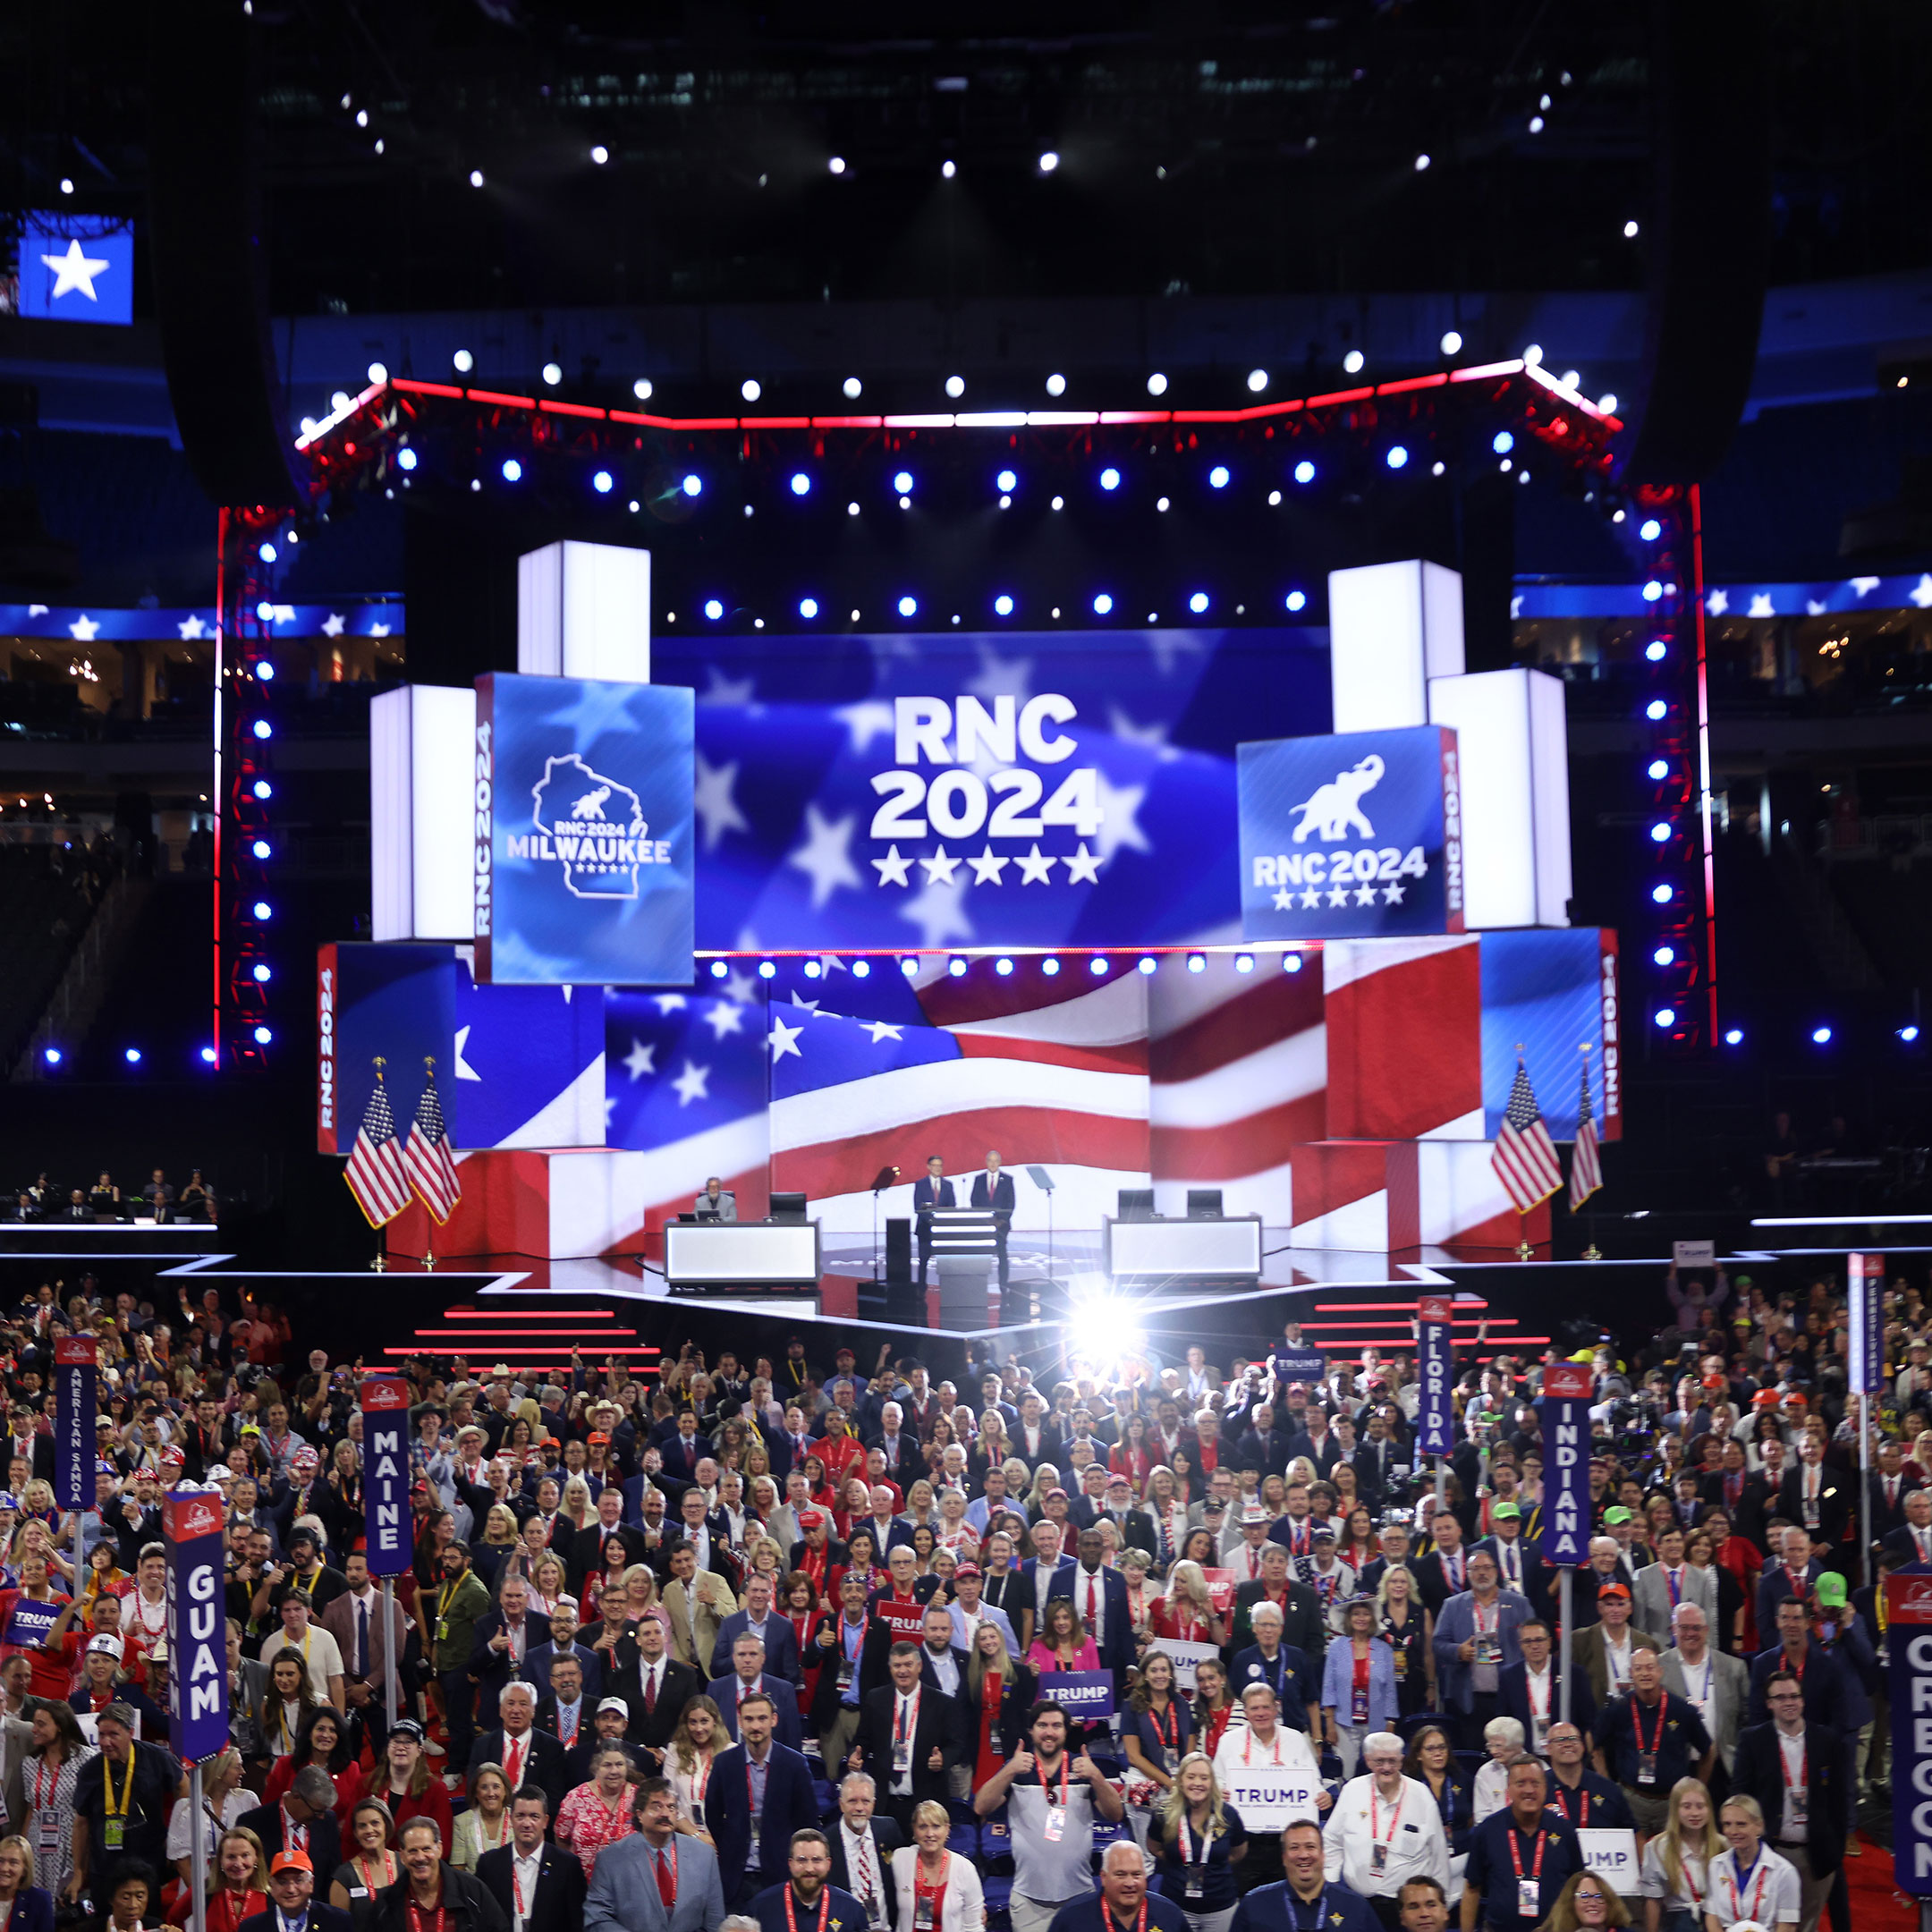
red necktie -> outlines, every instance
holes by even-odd
[[[653,1666],[646,1676],[644,1702],[647,1716],[654,1712],[657,1700],[657,1666]]]
[[[521,1774],[524,1748],[521,1741],[508,1744],[505,1754],[505,1771],[508,1786],[513,1794],[520,1789],[521,1782]]]
[[[1097,1621],[1097,1613],[1096,1600],[1096,1579],[1089,1574],[1087,1584],[1087,1620],[1089,1630],[1092,1631]]]
[[[675,1885],[670,1868],[667,1850],[660,1850],[657,1856],[657,1883],[661,1900],[667,1912],[674,1909],[675,1897]]]

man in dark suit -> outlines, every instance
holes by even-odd
[[[1030,1475],[1043,1461],[1064,1470],[1063,1436],[1048,1418],[1044,1401],[1036,1390],[1028,1389],[1019,1403],[1020,1421],[1011,1436],[1012,1455],[1024,1462]]]
[[[1811,1534],[1814,1544],[1826,1546],[1827,1563],[1841,1563],[1854,1500],[1854,1486],[1844,1475],[1826,1465],[1823,1443],[1814,1435],[1804,1437],[1800,1444],[1798,1466],[1785,1473],[1780,1488],[1779,1511],[1792,1524],[1801,1524]]]
[[[1117,1690],[1124,1690],[1125,1674],[1135,1663],[1136,1650],[1125,1582],[1118,1571],[1105,1564],[1105,1541],[1097,1529],[1080,1530],[1076,1539],[1076,1563],[1057,1570],[1048,1588],[1047,1599],[1070,1598],[1099,1653],[1101,1667],[1114,1674]]]
[[[1843,1857],[1847,1809],[1845,1745],[1836,1730],[1806,1720],[1807,1691],[1792,1672],[1775,1671],[1763,1689],[1773,1717],[1740,1733],[1732,1778],[1732,1793],[1754,1798],[1765,1815],[1766,1840],[1797,1868],[1802,1889],[1804,1926],[1815,1927]],[[1793,1791],[1801,1777],[1806,1796],[1801,1809],[1792,1803]]]
[[[869,1446],[881,1453],[885,1464],[879,1474],[903,1492],[915,1479],[927,1473],[927,1463],[916,1435],[903,1428],[903,1407],[895,1401],[888,1401],[882,1409],[880,1431]]]
[[[1729,1513],[1734,1532],[1763,1548],[1766,1522],[1776,1504],[1776,1485],[1746,1468],[1746,1447],[1738,1438],[1728,1438],[1721,1451],[1720,1468],[1702,1478],[1702,1499],[1707,1505],[1722,1507]]]
[[[1371,1410],[1367,1417],[1364,1438],[1358,1445],[1351,1461],[1357,1475],[1358,1492],[1373,1511],[1380,1511],[1395,1467],[1409,1463],[1408,1454],[1389,1437],[1387,1423],[1379,1410]]]
[[[1099,1514],[1113,1518],[1123,1547],[1140,1548],[1152,1557],[1157,1555],[1158,1542],[1155,1521],[1149,1512],[1131,1506],[1131,1486],[1124,1474],[1114,1473],[1106,1479],[1104,1505]],[[1095,1528],[1099,1521],[1099,1515],[1095,1516]]]
[[[1872,1539],[1882,1544],[1894,1531],[1907,1523],[1905,1499],[1913,1487],[1902,1473],[1902,1450],[1898,1443],[1887,1441],[1877,1451],[1877,1466],[1871,1473],[1869,1483]]]
[[[744,1587],[745,1607],[728,1615],[720,1625],[716,1648],[728,1655],[739,1636],[748,1632],[758,1638],[765,1647],[766,1670],[797,1686],[801,1681],[801,1665],[796,1631],[789,1620],[775,1614],[773,1606],[773,1588],[770,1577],[756,1572],[747,1578]]]
[[[894,1820],[877,1813],[877,1796],[871,1779],[861,1774],[847,1773],[838,1785],[839,1820],[826,1831],[832,1862],[829,1884],[856,1897],[868,1909],[869,1922],[890,1927],[896,1924],[897,1890],[890,1872],[890,1856],[905,1843]]]
[[[694,1666],[681,1662],[670,1653],[661,1622],[648,1615],[619,1639],[606,1690],[624,1699],[629,1713],[627,1733],[633,1740],[659,1751],[670,1741],[686,1703],[705,1690],[705,1680]]]
[[[1318,1600],[1313,1589],[1291,1575],[1289,1556],[1284,1546],[1269,1542],[1261,1552],[1261,1578],[1237,1585],[1234,1601],[1234,1624],[1230,1635],[1230,1648],[1237,1652],[1254,1641],[1250,1621],[1254,1607],[1264,1599],[1273,1601],[1284,1615],[1283,1643],[1302,1653],[1318,1670],[1326,1650],[1327,1632]]]
[[[697,1465],[699,1461],[715,1455],[714,1447],[709,1438],[699,1433],[696,1415],[685,1409],[677,1415],[674,1433],[661,1445],[663,1474],[674,1484],[689,1484],[694,1481]]]
[[[1554,1655],[1549,1627],[1539,1619],[1518,1626],[1517,1636],[1523,1661],[1498,1670],[1498,1715],[1515,1717],[1523,1726],[1526,1750],[1546,1757],[1548,1728],[1557,1720],[1561,1708],[1560,1689],[1562,1679],[1559,1661]],[[1586,1736],[1591,1732],[1597,1709],[1587,1671],[1574,1671],[1572,1682],[1572,1720]]]
[[[894,1643],[887,1657],[891,1683],[866,1694],[848,1769],[862,1769],[874,1779],[877,1804],[894,1820],[904,1840],[911,1841],[912,1811],[918,1803],[929,1799],[944,1804],[947,1798],[947,1770],[955,1760],[961,1739],[954,1700],[921,1682],[921,1647],[910,1643]]]
[[[1767,1643],[1777,1628],[1777,1614],[1780,1604],[1794,1596],[1803,1602],[1825,1565],[1815,1554],[1809,1530],[1794,1525],[1784,1530],[1774,1555],[1783,1561],[1767,1563],[1760,1577],[1755,1598],[1755,1622],[1760,1644]]]
[[[1905,1496],[1902,1522],[1880,1538],[1883,1548],[1897,1556],[1904,1566],[1932,1564],[1932,1493],[1923,1489],[1912,1489]]]
[[[1015,1191],[1012,1176],[1002,1170],[1002,1157],[996,1149],[987,1151],[985,1171],[974,1177],[969,1203],[973,1208],[992,1210],[996,1217],[996,1238],[999,1283],[1004,1289],[1009,1277],[1007,1243],[1011,1220],[1015,1206]]]
[[[585,1690],[585,1672],[574,1652],[562,1655],[552,1670],[549,1691],[538,1698],[535,1720],[537,1728],[557,1737],[567,1753],[593,1733],[596,1698]],[[597,1659],[597,1679],[602,1682],[601,1659]]]
[[[1837,1642],[1827,1648],[1810,1641],[1809,1604],[1800,1598],[1786,1597],[1777,1608],[1775,1628],[1779,1642],[1753,1657],[1750,1666],[1750,1692],[1746,1721],[1754,1726],[1769,1721],[1768,1689],[1773,1677],[1788,1672],[1801,1684],[1805,1717],[1809,1724],[1835,1726],[1846,1709],[1852,1665],[1850,1652]]]
[[[924,1287],[932,1250],[932,1211],[936,1208],[955,1208],[957,1202],[953,1182],[944,1178],[944,1157],[936,1154],[928,1157],[925,1173],[914,1182],[913,1203],[918,1244],[920,1286]]]
[[[801,1752],[776,1741],[772,1733],[777,1712],[771,1698],[758,1691],[747,1696],[738,1711],[741,1741],[716,1758],[706,1809],[722,1873],[741,1875],[732,1903],[741,1907],[758,1892],[789,1878],[789,1843],[794,1832],[818,1826],[817,1806],[809,1767]],[[754,1841],[752,1800],[760,1775],[764,1785]]]
[[[474,1723],[481,1729],[496,1724],[499,1695],[511,1681],[527,1679],[529,1654],[546,1640],[549,1633],[528,1610],[528,1584],[519,1576],[504,1581],[496,1606],[477,1621],[467,1674],[478,1686]]]
[[[1253,1411],[1253,1426],[1241,1436],[1234,1458],[1241,1469],[1254,1470],[1265,1479],[1267,1475],[1284,1473],[1288,1459],[1290,1436],[1277,1426],[1273,1404],[1263,1402]]]
[[[312,1866],[333,1874],[342,1857],[340,1828],[332,1810],[339,1796],[327,1772],[317,1764],[299,1770],[279,1803],[264,1805],[243,1814],[237,1823],[254,1832],[269,1860],[284,1850],[306,1850]]]
[[[594,1690],[601,1687],[605,1673],[603,1657],[579,1640],[576,1614],[568,1606],[561,1606],[549,1618],[550,1641],[534,1648],[527,1656],[527,1674],[542,1699],[550,1693],[550,1673],[555,1665],[567,1657],[574,1657],[580,1667],[585,1686]]]
[[[476,1776],[486,1763],[503,1767],[513,1792],[531,1783],[545,1789],[553,1817],[563,1801],[565,1748],[555,1734],[535,1728],[536,1699],[530,1685],[515,1681],[505,1687],[499,1702],[500,1727],[479,1733],[471,1750],[466,1775],[472,1792]]]
[[[282,1927],[301,1925],[306,1932],[348,1932],[353,1922],[349,1913],[315,1900],[316,1881],[313,1861],[307,1852],[297,1850],[280,1852],[269,1861],[267,1888],[273,1902],[269,1909],[240,1920],[239,1932],[278,1932]],[[23,1905],[34,1897],[30,1891],[23,1897]],[[52,1924],[51,1908],[45,1924]]]
[[[510,1809],[511,1843],[484,1853],[476,1865],[477,1877],[498,1903],[508,1924],[521,1924],[524,1932],[575,1932],[582,1924],[587,1884],[579,1857],[546,1841],[550,1817],[548,1803],[540,1788],[528,1785],[513,1795]],[[532,1860],[535,1866],[534,1885],[530,1885],[528,1874]]]
[[[802,1749],[802,1731],[795,1690],[787,1681],[765,1669],[765,1649],[759,1640],[748,1634],[741,1636],[732,1648],[733,1674],[709,1680],[707,1692],[718,1706],[726,1732],[735,1741],[739,1735],[740,1708],[756,1693],[768,1698],[775,1714],[776,1735],[780,1742],[797,1751]]]
[[[570,1589],[580,1593],[585,1575],[600,1573],[604,1568],[603,1547],[611,1536],[618,1537],[625,1547],[628,1563],[648,1561],[648,1545],[638,1528],[623,1521],[626,1505],[624,1492],[614,1483],[604,1485],[597,1496],[597,1514],[584,1530],[578,1531],[558,1545],[559,1553],[565,1560]]]

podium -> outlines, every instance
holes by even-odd
[[[934,1208],[929,1215],[931,1256],[938,1272],[941,1325],[954,1328],[980,1328],[988,1325],[988,1282],[996,1261],[998,1243],[997,1216],[991,1208]]]

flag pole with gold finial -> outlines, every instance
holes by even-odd
[[[433,1236],[436,1221],[425,1204],[426,1225],[426,1250],[423,1260],[423,1266],[426,1272],[433,1272],[436,1265],[436,1258],[433,1247]],[[426,1055],[424,1062],[428,1076],[433,1082],[435,1061],[434,1056]]]

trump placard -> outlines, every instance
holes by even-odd
[[[478,679],[473,770],[475,975],[478,983],[689,985],[694,939],[693,697],[689,689],[497,674]]]
[[[1317,1772],[1305,1767],[1276,1766],[1258,1760],[1244,1766],[1234,1753],[1232,1765],[1217,1758],[1216,1774],[1222,1779],[1224,1799],[1249,1829],[1278,1832],[1288,1825],[1301,1820],[1321,1824],[1318,1799],[1322,1787]]]
[[[1455,733],[1442,726],[1241,744],[1238,751],[1242,936],[1256,941],[1453,934],[1463,931],[1461,783]]]

